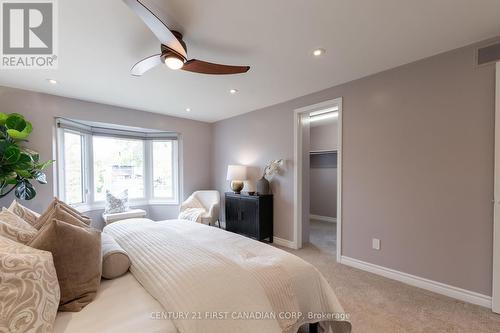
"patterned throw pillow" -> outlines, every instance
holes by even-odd
[[[106,193],[105,214],[121,213],[129,210],[128,201],[128,190],[124,190],[124,191],[117,195],[113,195],[110,191],[106,191]]]
[[[26,244],[34,238],[37,232],[37,230],[18,216],[10,211],[2,207],[2,211],[0,213],[0,235],[14,241]]]
[[[52,256],[50,252],[38,250],[7,239],[0,236],[0,327],[2,332],[36,332],[51,332],[55,320],[60,299],[60,291]]]
[[[15,200],[14,200],[9,207],[8,210],[12,212],[33,226],[35,225],[36,221],[40,216],[41,215],[37,213],[22,205]]]

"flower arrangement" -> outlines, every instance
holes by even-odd
[[[38,153],[22,146],[21,143],[26,142],[28,137],[32,131],[32,124],[24,119],[22,115],[16,113],[6,114],[0,112],[0,198],[4,197],[15,190],[15,196],[20,199],[25,200],[32,200],[36,195],[36,191],[30,180],[35,180],[41,184],[47,184],[46,175],[42,171],[47,167],[53,163],[53,161],[40,162]]]
[[[278,159],[280,160],[273,160],[265,167],[263,177],[266,177],[271,178],[278,173],[281,167],[284,163],[283,159]]]

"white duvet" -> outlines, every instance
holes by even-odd
[[[183,220],[173,220],[156,222],[146,219],[132,219],[114,223],[105,227],[104,232],[111,234],[129,255],[132,263],[130,271],[150,294],[161,303],[165,311],[157,316],[159,320],[172,320],[180,333],[195,333],[202,332],[213,333],[296,332],[302,324],[327,319],[322,325],[323,330],[330,329],[334,332],[350,332],[350,323],[333,320],[342,318],[343,310],[328,283],[314,267],[296,256],[268,245],[216,228]]]

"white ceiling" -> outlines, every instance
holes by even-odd
[[[222,63],[252,66],[248,74],[233,76],[209,76],[180,71],[172,71],[163,66],[158,67],[139,78],[131,77],[128,70],[137,61],[159,51],[159,43],[148,29],[121,0],[59,0],[59,69],[48,71],[18,70],[0,71],[0,85],[9,86],[126,107],[212,122],[285,101],[374,73],[488,38],[500,35],[500,0],[299,0],[144,0],[145,3],[159,9],[158,16],[173,18],[171,26],[184,33],[190,57]],[[311,51],[318,47],[325,48],[328,52],[320,58],[312,58]],[[56,78],[59,85],[49,85],[46,78]],[[233,96],[227,92],[233,87],[240,92]]]

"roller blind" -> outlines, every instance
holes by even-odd
[[[56,125],[58,128],[62,128],[96,136],[103,136],[123,138],[133,139],[154,140],[178,140],[178,133],[133,127],[110,124],[103,123],[82,121],[64,118],[56,118]]]

